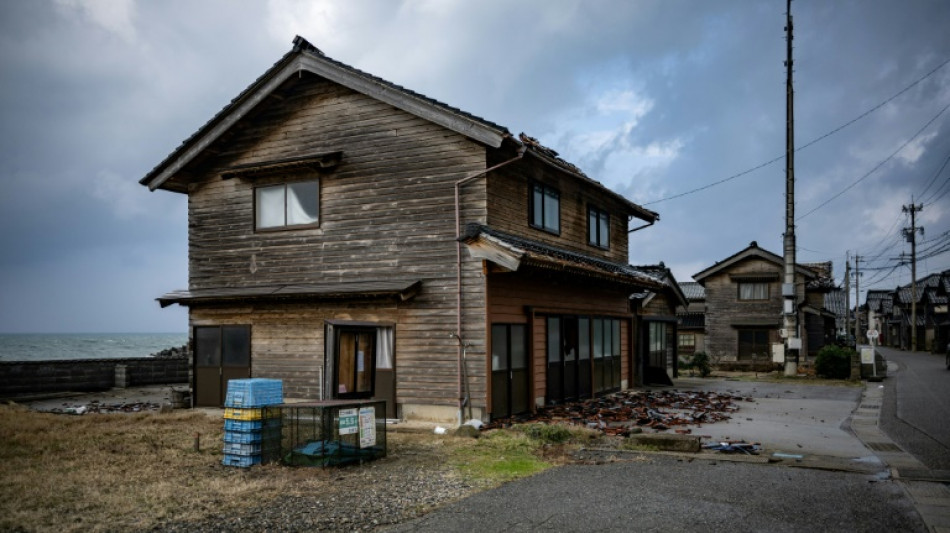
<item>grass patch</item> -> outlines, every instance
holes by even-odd
[[[518,431],[495,430],[486,433],[481,438],[472,441],[472,445],[456,449],[453,456],[456,465],[469,482],[479,485],[495,486],[516,479],[529,476],[550,468],[552,464],[540,458],[540,453],[543,446],[542,442]]]

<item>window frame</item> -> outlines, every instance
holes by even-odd
[[[321,214],[321,181],[319,177],[305,179],[284,181],[276,183],[256,185],[253,189],[253,222],[255,232],[264,232],[283,231],[316,228],[320,226]],[[287,224],[288,210],[288,190],[291,186],[301,184],[316,184],[316,214],[314,222],[295,224]],[[283,217],[284,223],[280,225],[260,227],[260,221],[261,208],[260,201],[260,191],[267,189],[276,189],[283,188]]]
[[[754,302],[768,301],[771,296],[771,283],[760,281],[744,281],[740,282],[737,282],[737,301]],[[752,297],[743,297],[743,286],[749,286],[753,287],[752,292]],[[754,297],[757,296],[761,296],[755,288],[756,286],[760,287],[764,287],[764,297]]]
[[[529,226],[555,235],[560,235],[560,222],[561,218],[560,205],[560,191],[555,187],[536,181],[531,181],[529,184]],[[557,226],[553,228],[546,225],[546,221],[548,217],[546,200],[549,196],[555,199],[557,208],[556,220]],[[540,224],[535,221],[538,216],[536,206],[536,194],[540,193],[541,202],[540,203]]]
[[[588,244],[599,249],[610,250],[610,214],[605,210],[596,206],[589,204],[587,212],[588,232]],[[606,222],[606,229],[603,227]]]

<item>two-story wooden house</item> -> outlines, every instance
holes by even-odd
[[[333,60],[299,36],[289,52],[140,180],[145,186],[188,195],[189,288],[159,297],[161,305],[187,305],[194,352],[193,397],[197,405],[220,405],[228,379],[247,376],[281,378],[288,399],[386,399],[391,416],[440,420],[501,417],[551,403],[622,389],[633,382],[635,348],[630,293],[663,287],[661,281],[628,265],[628,225],[652,224],[659,216],[611,191],[527,136],[515,137],[505,128]]]
[[[753,241],[748,247],[694,275],[694,279],[705,289],[705,349],[710,358],[721,365],[745,367],[772,367],[772,345],[784,342],[781,335],[783,304],[781,288],[785,261],[781,257],[760,247]],[[830,262],[808,265],[796,264],[796,294],[799,336],[802,340],[801,361],[806,364],[808,355],[815,355],[822,346],[835,340],[836,315],[825,307],[825,295],[834,288]]]

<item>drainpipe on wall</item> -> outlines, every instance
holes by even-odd
[[[503,166],[507,165],[523,158],[527,147],[521,144],[515,157],[483,170],[476,171],[455,182],[454,189],[455,228],[456,246],[456,273],[457,297],[456,314],[457,321],[455,334],[459,343],[457,359],[458,407],[459,426],[462,426],[464,413],[463,411],[466,400],[463,390],[463,379],[466,391],[468,387],[467,378],[467,372],[463,372],[463,358],[464,342],[462,338],[462,273],[461,244],[459,240],[461,236],[460,199],[460,190],[462,186],[469,182]],[[469,404],[472,399],[468,399]]]

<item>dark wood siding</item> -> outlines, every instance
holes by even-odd
[[[486,148],[457,134],[361,94],[309,75],[284,92],[285,99],[269,99],[266,107],[238,125],[234,134],[212,147],[219,155],[190,170],[198,175],[189,188],[189,264],[191,289],[391,279],[423,280],[421,291],[414,299],[395,308],[384,306],[378,311],[397,323],[397,401],[452,406],[458,401],[457,342],[449,335],[456,330],[456,249],[454,211],[454,182],[470,172],[485,169]],[[254,320],[255,370],[267,375],[297,376],[291,387],[305,397],[317,398],[314,378],[298,372],[322,360],[322,320],[353,314],[335,305],[315,304],[297,316],[292,305],[261,311],[236,308],[218,310],[220,320]],[[315,177],[321,179],[319,228],[284,231],[255,232],[253,216],[254,185]],[[469,343],[470,377],[477,390],[484,391],[484,292],[480,261],[470,259],[463,249],[463,333]],[[220,171],[232,166],[342,150],[342,162],[330,172],[301,171],[267,177],[222,179]],[[484,180],[475,180],[462,189],[463,221],[486,223],[486,197]],[[192,323],[214,318],[210,311],[192,310]],[[484,404],[484,396],[474,396],[474,405]]]
[[[488,276],[488,323],[527,323],[529,327],[529,343],[532,401],[544,399],[546,387],[546,315],[576,315],[596,317],[621,317],[621,339],[622,379],[628,380],[631,373],[631,356],[630,329],[632,323],[628,296],[628,290],[578,277],[571,280],[541,270],[511,273],[493,273]]]
[[[623,264],[628,263],[627,215],[619,202],[575,177],[543,165],[529,156],[524,160],[491,173],[488,178],[489,193],[488,204],[488,223],[496,229],[588,255]],[[560,236],[529,226],[529,212],[530,186],[531,182],[539,182],[556,188],[560,194]],[[588,231],[587,210],[589,204],[608,212],[610,216],[610,230],[609,249],[605,250],[588,244]]]

